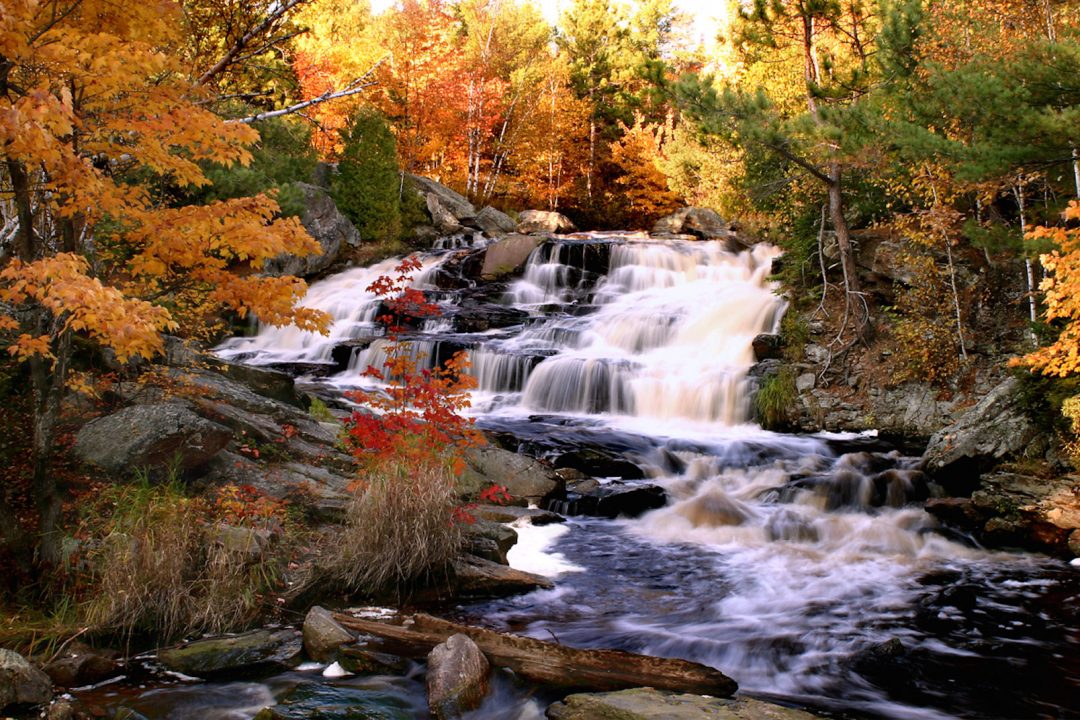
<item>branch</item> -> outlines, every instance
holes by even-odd
[[[246,50],[252,41],[266,31],[290,11],[307,0],[285,0],[277,8],[270,12],[264,20],[256,25],[239,38],[220,60],[207,70],[195,81],[195,85],[200,86],[205,84],[223,71],[237,60],[238,56]]]
[[[296,113],[309,107],[333,100],[358,94],[367,88],[377,84],[376,80],[368,80],[389,55],[385,55],[362,75],[351,82],[344,88],[336,91],[332,89],[317,97],[277,110],[269,111],[242,118],[228,120],[227,123],[243,123],[247,124],[275,117]]]

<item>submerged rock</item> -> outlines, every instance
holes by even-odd
[[[179,403],[156,403],[147,405],[136,405],[90,421],[77,433],[74,450],[81,460],[113,473],[127,473],[140,468],[159,468],[175,463],[182,470],[204,465],[228,444],[232,437],[232,432],[229,428],[204,418]]]
[[[355,635],[340,625],[328,610],[319,606],[310,608],[305,618],[302,631],[304,649],[313,660],[320,662],[329,662],[337,658],[340,647],[355,640]]]
[[[607,693],[574,694],[548,708],[547,717],[551,720],[699,720],[706,718],[713,720],[814,720],[817,716],[806,712],[744,697],[732,698],[716,698],[708,696],[663,692],[647,687]]]
[[[440,720],[456,717],[479,706],[489,689],[490,664],[472,639],[461,633],[451,636],[444,642],[432,649],[427,658],[428,667],[426,680],[429,706],[434,717]]]
[[[9,650],[0,648],[0,710],[13,705],[38,705],[49,701],[53,694],[50,678],[22,656]]]
[[[158,660],[170,670],[199,677],[230,671],[251,670],[269,666],[290,667],[298,663],[303,649],[303,639],[301,633],[293,629],[270,630],[261,629],[237,635],[216,637],[195,641],[157,651]]]

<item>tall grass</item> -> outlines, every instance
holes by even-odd
[[[278,570],[277,560],[262,556],[227,540],[218,522],[214,507],[201,498],[189,497],[180,483],[172,482],[155,486],[144,480],[135,484],[110,486],[102,492],[92,511],[85,516],[79,533],[86,551],[82,560],[83,612],[87,625],[128,637],[144,633],[162,641],[193,633],[231,631],[249,624],[258,617],[266,594],[277,586]]]
[[[407,462],[392,457],[369,466],[359,483],[359,491],[349,508],[346,522],[341,528],[337,528],[325,556],[326,567],[330,576],[351,591],[371,595],[396,594],[399,598],[417,587],[448,582],[452,572],[452,564],[461,552],[463,537],[457,515],[460,511],[455,475],[451,464],[436,456]]]

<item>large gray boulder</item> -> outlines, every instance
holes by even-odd
[[[12,705],[38,705],[49,701],[53,695],[51,679],[43,672],[31,664],[22,656],[9,650],[0,648],[0,710]]]
[[[456,216],[445,206],[437,195],[433,193],[429,193],[425,198],[425,203],[433,225],[439,234],[450,234],[458,232],[463,229],[461,224]]]
[[[456,717],[479,706],[488,692],[489,684],[490,664],[472,639],[461,633],[453,635],[433,649],[428,656],[427,685],[429,705],[432,715],[440,720]]]
[[[516,231],[517,223],[510,217],[504,213],[492,207],[488,206],[481,209],[476,218],[476,223],[482,231],[490,237],[499,237]]]
[[[470,450],[466,456],[466,467],[462,477],[462,487],[474,495],[491,485],[505,486],[511,498],[510,504],[523,506],[534,504],[542,506],[547,499],[562,492],[566,484],[553,469],[526,455],[514,453],[491,445]]]
[[[537,233],[570,233],[576,231],[576,227],[570,219],[560,213],[552,211],[527,210],[520,213],[517,231],[524,234]]]
[[[952,424],[935,433],[931,438],[923,457],[924,467],[928,472],[951,483],[973,484],[978,475],[1002,461],[1027,455],[1037,451],[1039,432],[1026,415],[1021,403],[1017,379],[1009,378],[990,391],[981,401],[964,413]]]
[[[330,267],[337,258],[343,244],[357,246],[361,241],[359,233],[350,221],[338,209],[328,192],[323,188],[306,183],[296,183],[295,187],[301,191],[304,197],[304,211],[301,217],[301,222],[310,235],[317,241],[322,249],[322,254],[302,257],[288,254],[278,256],[265,264],[265,272],[274,276],[287,275],[306,277],[319,273]]]
[[[551,720],[699,720],[706,718],[713,720],[815,720],[816,716],[803,711],[784,707],[744,697],[732,698],[716,698],[704,695],[681,694],[661,691],[650,688],[637,688],[617,692],[582,694],[574,694],[548,708],[547,717]]]
[[[319,662],[329,662],[336,659],[342,645],[353,642],[356,636],[339,624],[328,610],[319,606],[315,606],[310,609],[305,618],[302,630],[304,647],[309,657]]]
[[[408,176],[422,196],[426,199],[430,196],[434,196],[438,200],[439,204],[458,220],[469,218],[475,218],[477,214],[475,207],[465,197],[446,186],[432,179],[416,175]]]
[[[705,239],[729,238],[733,236],[732,226],[713,210],[707,208],[685,207],[657,221],[653,227],[652,234],[659,235],[692,235]]]
[[[511,234],[485,248],[483,265],[481,271],[481,277],[486,280],[490,280],[520,272],[531,254],[544,240],[541,236],[517,234]]]
[[[159,468],[176,463],[180,469],[190,469],[204,465],[228,444],[232,436],[231,429],[200,416],[185,406],[177,403],[157,403],[129,407],[112,414],[94,419],[85,425],[76,436],[74,451],[81,460],[110,472],[124,473],[141,468]]]
[[[303,649],[302,634],[294,629],[271,630],[261,629],[237,635],[204,639],[157,651],[158,661],[168,669],[188,675],[201,677],[227,671],[243,670],[270,666],[291,667],[298,663]]]

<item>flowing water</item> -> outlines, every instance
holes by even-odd
[[[938,528],[920,506],[932,489],[913,460],[869,438],[783,435],[765,432],[750,422],[752,338],[775,329],[784,308],[767,279],[776,250],[764,245],[735,254],[716,242],[658,241],[630,234],[591,234],[546,241],[531,254],[522,278],[508,285],[473,283],[450,270],[462,250],[430,254],[415,284],[441,302],[444,317],[427,321],[409,336],[414,357],[430,363],[464,348],[478,382],[473,408],[479,424],[533,454],[554,458],[577,447],[600,449],[640,469],[645,482],[664,487],[668,504],[635,520],[573,519],[564,526],[523,527],[511,564],[556,578],[556,590],[454,608],[461,619],[580,646],[620,648],[705,662],[734,677],[745,691],[845,717],[948,718],[1076,717],[1080,703],[1080,580],[1064,563],[1027,555],[987,552]],[[348,270],[311,286],[306,303],[332,313],[335,321],[330,337],[272,327],[222,345],[219,354],[246,363],[289,366],[326,393],[373,384],[363,370],[380,365],[386,348],[374,321],[380,302],[364,288],[393,265]],[[539,717],[541,704],[514,695],[507,684],[478,717]],[[390,692],[410,697],[407,677]]]

